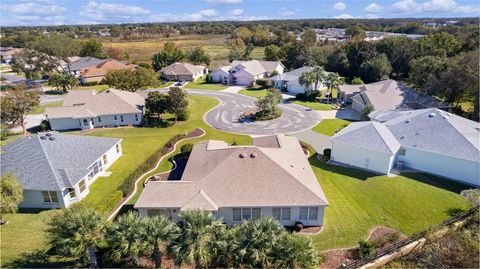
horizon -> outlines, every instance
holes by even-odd
[[[252,0],[200,0],[196,1],[188,0],[176,1],[158,0],[144,0],[131,3],[125,0],[81,1],[49,0],[24,0],[20,1],[6,0],[0,4],[0,22],[3,27],[35,27],[93,25],[112,24],[156,24],[160,23],[254,21],[329,19],[449,19],[477,18],[480,13],[480,4],[471,0],[441,0],[417,1],[413,0],[343,1],[307,1],[269,0],[252,2]]]

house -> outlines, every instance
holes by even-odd
[[[45,110],[44,114],[49,122],[52,130],[90,129],[94,128],[103,127],[129,126],[141,124],[145,104],[145,100],[140,94],[112,89],[97,94],[94,90],[70,91],[65,98],[62,106],[49,108]]]
[[[69,65],[65,64],[63,68],[65,72],[69,72],[77,77],[80,77],[81,71],[88,68],[92,68],[97,66],[106,61],[108,60],[104,59],[100,59],[93,57],[77,57],[73,58],[73,56],[71,60],[70,58],[70,63]]]
[[[309,66],[305,66],[300,68],[281,74],[274,76],[270,78],[271,85],[278,89],[282,91],[286,91],[294,94],[303,93],[306,91],[305,86],[302,86],[299,82],[299,77],[305,72],[311,71],[314,68]],[[317,89],[321,89],[325,87],[322,83],[317,84]],[[315,88],[313,83],[310,87],[311,89]]]
[[[331,160],[337,162],[384,174],[391,173],[393,169],[401,170],[407,168],[459,181],[467,184],[480,186],[480,124],[436,108],[414,110],[378,112],[370,114],[372,121],[368,122],[354,122],[331,138],[332,145]]]
[[[105,75],[110,71],[121,70],[132,70],[137,68],[138,66],[133,64],[127,63],[122,62],[114,59],[108,59],[95,66],[88,67],[81,70],[80,75],[81,84],[85,84],[91,82],[99,82],[105,79]]]
[[[324,222],[324,212],[328,203],[315,175],[312,170],[297,138],[282,135],[254,138],[253,146],[231,146],[222,141],[211,140],[202,142],[194,146],[180,181],[151,181],[147,183],[139,198],[134,206],[142,216],[151,216],[164,214],[175,220],[179,220],[179,213],[186,210],[197,209],[212,211],[216,217],[221,217],[227,224],[231,225],[262,216],[272,216],[285,226],[291,226],[300,221],[304,226],[322,226]]]
[[[229,85],[239,85],[248,86],[254,84],[257,79],[269,78],[273,74],[283,74],[284,70],[284,67],[281,62],[275,61],[266,61],[252,60],[250,61],[233,61],[230,66],[223,66],[219,68],[212,72],[212,78],[213,82],[226,84]]]
[[[23,50],[21,48],[5,47],[0,47],[0,61],[1,63],[10,64],[14,62],[15,58],[15,54],[19,53]]]
[[[23,201],[19,204],[19,208],[67,208],[72,204],[80,201],[88,195],[91,184],[112,164],[122,155],[121,139],[74,135],[68,135],[49,132],[20,138],[7,145],[2,147],[1,161],[2,165],[1,175],[10,172],[16,177],[23,188]]]
[[[177,80],[193,81],[202,76],[207,74],[209,70],[205,67],[200,65],[194,65],[187,63],[179,63],[177,62],[165,67],[160,71],[160,75],[162,79],[170,81],[179,81]]]
[[[340,96],[341,100],[348,103],[352,103],[352,109],[362,114],[364,108],[367,106],[372,106],[375,111],[396,110],[417,109],[433,107],[448,108],[447,104],[443,104],[430,96],[423,95],[413,89],[408,87],[404,84],[394,80],[389,79],[373,83],[361,85],[340,85]]]

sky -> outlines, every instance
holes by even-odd
[[[341,0],[228,0],[85,0],[1,0],[0,5],[0,26],[68,25],[83,24],[158,22],[193,21],[242,20],[325,18],[394,18],[417,17],[480,17],[480,0]]]

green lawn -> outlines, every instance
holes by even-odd
[[[368,234],[369,230],[378,225],[390,227],[407,234],[419,232],[450,217],[448,213],[457,209],[465,210],[469,208],[468,202],[458,194],[460,190],[466,187],[457,183],[442,179],[435,179],[431,176],[426,176],[422,174],[408,174],[391,178],[386,176],[380,176],[359,170],[322,163],[312,156],[310,162],[330,204],[326,209],[324,230],[320,234],[313,236],[315,246],[321,251],[336,248],[354,246],[361,239],[365,238]]]
[[[321,103],[317,101],[305,101],[295,100],[291,102],[293,103],[308,107],[314,110],[326,111],[327,110],[332,110],[332,104],[327,104]]]
[[[32,114],[40,114],[44,113],[46,108],[54,107],[58,107],[62,106],[63,102],[64,101],[54,101],[56,102],[52,102],[44,104],[41,105],[31,112],[29,113]]]
[[[238,92],[240,94],[241,94],[256,98],[261,98],[266,96],[268,92],[264,87],[258,87],[255,87],[243,89]]]
[[[330,136],[333,136],[336,132],[336,130],[340,130],[347,126],[351,123],[351,121],[340,119],[323,119],[325,120],[321,120],[321,122],[311,129],[313,130],[313,131]]]
[[[184,87],[189,89],[193,89],[212,90],[217,91],[226,89],[228,87],[227,86],[220,84],[207,83],[205,80],[205,76],[203,76],[192,82],[187,83]]]
[[[108,89],[110,87],[107,85],[99,84],[101,85],[85,86],[79,86],[74,88],[73,90],[94,90],[98,92],[99,93],[104,91]]]
[[[21,133],[13,133],[8,136],[7,137],[5,140],[0,140],[0,146],[3,146],[14,141],[15,140],[23,136],[24,135],[20,132]]]

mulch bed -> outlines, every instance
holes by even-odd
[[[323,227],[321,226],[314,226],[312,227],[306,227],[299,232],[299,233],[304,234],[316,234],[322,231]]]
[[[343,263],[347,260],[354,260],[356,256],[356,252],[357,252],[356,248],[350,248],[346,249],[340,249],[328,251],[323,252],[323,253],[325,260],[320,266],[320,268],[337,268]]]

